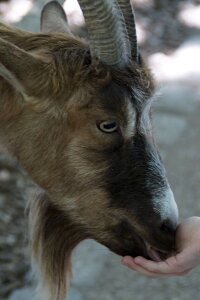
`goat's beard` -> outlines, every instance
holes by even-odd
[[[47,194],[43,193],[38,196],[37,199],[30,203],[28,208],[29,218],[29,223],[31,234],[31,240],[32,258],[33,270],[36,271],[37,278],[39,278],[39,284],[38,288],[39,298],[47,300],[62,300],[66,299],[67,288],[70,282],[72,272],[71,271],[71,255],[73,250],[77,245],[80,242],[86,238],[81,232],[80,227],[78,230],[76,227],[68,218],[64,213],[53,205]]]

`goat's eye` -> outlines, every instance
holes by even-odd
[[[100,130],[106,133],[112,133],[117,131],[118,127],[118,123],[115,121],[102,121],[98,123],[97,126]]]

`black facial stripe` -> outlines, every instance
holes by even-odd
[[[165,171],[156,150],[151,142],[144,136],[137,132],[132,141],[125,144],[117,151],[109,155],[108,160],[110,165],[107,174],[107,187],[111,199],[110,206],[119,207],[130,209],[134,209],[135,213],[137,211],[137,207],[141,209],[145,203],[145,209],[147,209],[149,202],[149,207],[151,208],[150,200],[154,197],[158,197],[158,194],[162,194],[163,190],[166,186]]]

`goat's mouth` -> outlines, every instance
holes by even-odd
[[[145,239],[138,235],[134,235],[134,239],[132,240],[129,239],[128,242],[126,239],[122,241],[121,242],[120,244],[106,243],[102,243],[106,246],[112,251],[119,255],[123,257],[126,256],[130,256],[134,257],[138,256],[142,256],[148,259],[158,262],[162,261],[168,258],[175,250],[173,243],[169,243],[169,244],[162,247],[156,246],[155,247],[155,243],[158,244],[154,241],[153,243],[149,242]]]
[[[175,244],[172,238],[170,242],[169,242],[161,247],[159,246],[155,246],[155,240],[153,243],[149,242],[145,239],[141,237],[142,245],[143,243],[144,254],[143,256],[156,262],[158,262],[162,261],[166,259],[175,252]],[[156,245],[158,243],[157,241]]]
[[[123,232],[117,231],[112,232],[112,238],[108,241],[109,240],[95,239],[99,242],[107,247],[113,252],[123,257],[126,256],[136,257],[137,256],[142,256],[148,259],[158,262],[165,260],[175,252],[175,232],[163,234],[159,232],[157,235],[154,231],[149,231],[144,234],[144,232],[139,232],[134,229],[132,231],[128,230]]]
[[[170,254],[170,252],[171,252],[172,254],[173,250],[172,251],[168,251],[161,250],[150,245],[148,242],[144,241],[146,250],[147,258],[149,258],[154,261],[159,262],[166,259]]]

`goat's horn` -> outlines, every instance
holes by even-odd
[[[121,11],[113,0],[78,0],[78,1],[83,12],[90,39],[90,47],[92,55],[97,57],[103,62],[108,65],[118,66],[122,66],[126,64],[131,57],[131,50],[125,25],[123,16]]]
[[[117,0],[123,14],[126,25],[127,30],[131,46],[132,58],[135,61],[137,61],[138,57],[138,52],[137,39],[135,23],[134,11],[131,3],[130,0]]]

